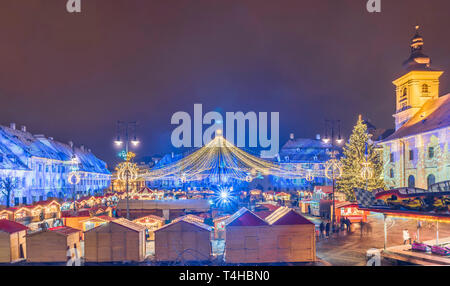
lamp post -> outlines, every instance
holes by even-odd
[[[127,158],[126,160],[128,160],[129,142],[134,146],[138,146],[140,142],[136,136],[137,122],[135,121],[130,122],[118,121],[117,124],[117,136],[114,142],[118,147],[122,146],[125,142],[125,150]],[[129,212],[129,182],[130,172],[126,170],[125,174],[126,188],[126,199],[127,215],[127,219],[131,218],[130,217]],[[134,132],[132,141],[129,136],[130,132]],[[121,140],[121,135],[124,135],[124,141]]]
[[[325,135],[323,141],[325,144],[331,143],[331,167],[332,191],[332,227],[334,232],[335,230],[336,217],[335,214],[335,183],[336,177],[340,177],[340,172],[336,175],[336,170],[338,166],[336,156],[339,152],[336,150],[334,150],[336,146],[335,143],[339,145],[343,143],[343,139],[341,135],[341,131],[340,120],[325,120]],[[337,129],[338,136],[335,139],[335,126]],[[329,129],[331,133],[331,137],[328,136]]]

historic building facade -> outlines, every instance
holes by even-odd
[[[394,115],[395,121],[395,132],[379,143],[382,148],[384,167],[384,176],[387,188],[402,187],[415,187],[426,189],[432,184],[450,179],[449,137],[450,123],[450,94],[439,96],[439,78],[444,72],[431,68],[431,59],[423,53],[423,39],[418,32],[418,27],[416,27],[416,33],[411,41],[411,56],[403,63],[406,73],[392,82],[396,87],[396,111]]]
[[[0,125],[0,183],[9,177],[13,184],[10,200],[10,205],[27,204],[46,199],[50,197],[67,198],[77,195],[84,195],[93,194],[107,188],[110,183],[110,174],[105,163],[83,146],[75,147],[73,143],[65,144],[43,135],[31,135],[24,126],[19,130],[13,122],[9,127]],[[0,204],[6,205],[6,198],[5,194],[0,194]],[[68,183],[71,179],[73,184]]]

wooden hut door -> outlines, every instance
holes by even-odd
[[[19,247],[19,258],[23,259],[24,257],[25,259],[24,255],[23,244],[20,244]]]

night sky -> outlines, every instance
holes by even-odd
[[[113,145],[117,120],[139,120],[138,134],[143,144],[135,151],[141,156],[173,151],[169,140],[174,126],[170,125],[171,115],[177,111],[193,112],[193,103],[203,103],[203,111],[280,111],[280,144],[284,143],[292,131],[296,137],[311,137],[323,132],[324,118],[341,119],[347,137],[360,112],[379,128],[392,128],[395,105],[393,79],[405,72],[400,64],[409,57],[409,42],[414,33],[414,25],[419,24],[425,41],[424,53],[430,56],[434,67],[446,71],[441,78],[441,95],[449,92],[450,56],[449,18],[450,0],[382,0],[382,13],[369,14],[365,8],[366,0],[269,0],[184,0],[82,0],[82,14],[70,14],[65,11],[66,0],[0,0],[0,95],[1,101],[0,124],[8,126],[10,121],[25,126],[34,134],[44,134],[63,142],[74,141],[76,145],[84,144],[98,156],[111,164],[117,161],[116,150]]]

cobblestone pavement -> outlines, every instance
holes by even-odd
[[[328,238],[319,239],[317,243],[317,256],[321,259],[333,265],[348,266],[366,265],[366,251],[372,248],[382,249],[384,245],[384,232],[383,215],[377,214],[368,216],[368,222],[372,228],[372,232],[361,234],[359,223],[352,223],[352,232],[347,234],[342,232],[338,235],[334,234],[332,237]],[[403,244],[403,240],[402,233],[403,229],[408,229],[412,239],[415,239],[417,228],[417,221],[413,220],[399,219],[390,219],[388,222],[388,232],[387,247]],[[422,227],[420,231],[420,241],[432,240],[436,238],[436,224],[433,222],[422,222]],[[450,224],[444,223],[439,223],[439,238],[450,237]],[[320,224],[320,219],[309,217],[316,225]],[[384,260],[381,265],[392,265],[392,263]]]

